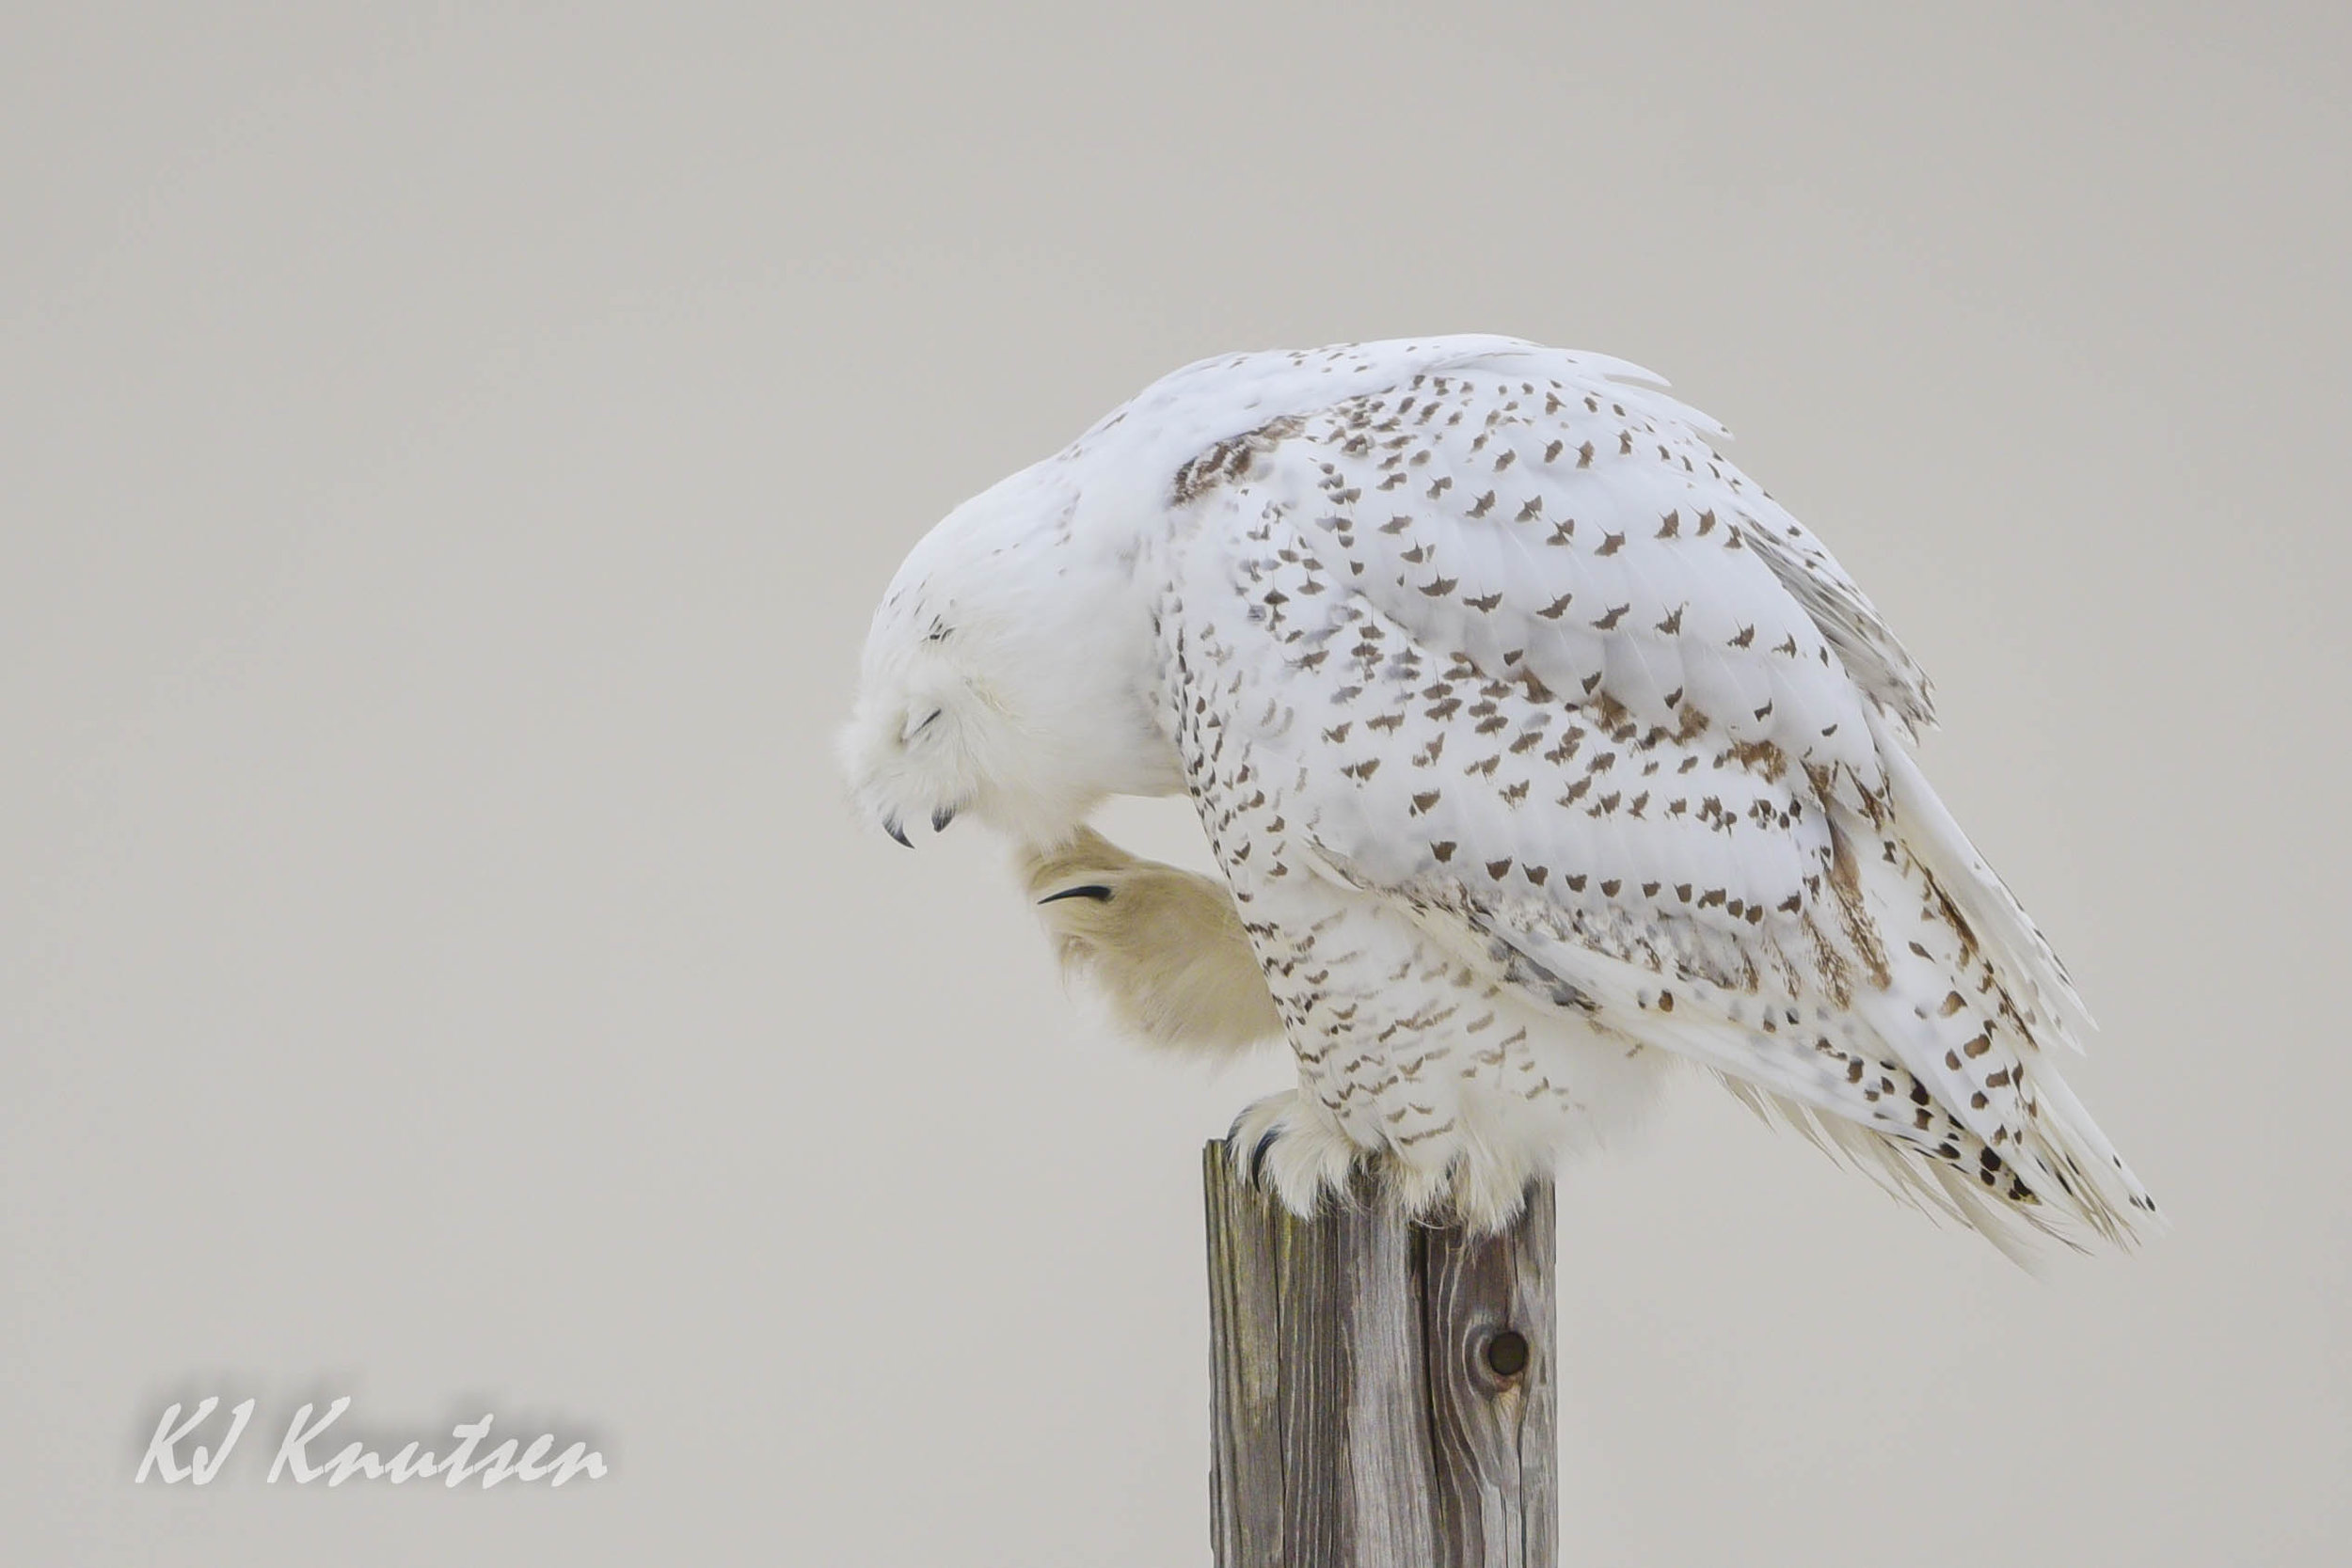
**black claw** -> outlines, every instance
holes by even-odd
[[[884,818],[882,825],[889,835],[903,847],[914,847],[896,816]]]
[[[1236,1116],[1226,1135],[1225,1142],[1230,1159],[1233,1162],[1244,1187],[1256,1189],[1259,1170],[1264,1155],[1279,1129],[1270,1130],[1261,1137],[1254,1148],[1245,1153],[1240,1143],[1244,1125],[1250,1112],[1246,1108]]]
[[[1112,897],[1112,891],[1108,887],[1096,884],[1075,886],[1039,900],[1040,906],[1073,897],[1082,897],[1101,902],[1108,902]]]
[[[930,820],[934,832],[944,832],[956,816],[956,808],[951,805],[939,807],[931,815]]]
[[[1248,1184],[1255,1188],[1259,1183],[1259,1179],[1267,1154],[1279,1134],[1281,1129],[1278,1127],[1270,1130],[1262,1135],[1249,1157],[1248,1175]]]

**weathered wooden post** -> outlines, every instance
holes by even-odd
[[[1240,1184],[1223,1145],[1212,1142],[1204,1153],[1213,1358],[1213,1530],[1217,1568],[1552,1568],[1556,1561],[1554,1201],[1549,1183],[1533,1190],[1520,1220],[1505,1234],[1475,1241],[1458,1227],[1413,1224],[1373,1197],[1302,1222],[1268,1196]]]

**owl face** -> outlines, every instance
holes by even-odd
[[[992,792],[988,756],[1000,748],[1007,714],[977,671],[967,667],[962,649],[953,648],[955,626],[935,612],[913,635],[889,615],[887,604],[869,641],[859,699],[840,739],[841,760],[862,812],[900,844],[911,844],[910,830],[927,825],[934,832],[945,831],[954,817]]]
[[[1184,787],[1180,765],[1154,707],[1147,657],[1149,617],[1125,569],[1094,554],[1067,529],[1067,502],[1008,516],[1009,499],[992,492],[954,513],[915,547],[882,603],[864,652],[859,698],[840,741],[841,761],[864,815],[902,844],[925,824],[938,832],[964,815],[986,822],[1025,847],[1064,843],[1106,795],[1167,795]]]

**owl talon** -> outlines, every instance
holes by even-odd
[[[1266,1157],[1279,1135],[1280,1129],[1268,1129],[1257,1141],[1248,1160],[1244,1176],[1245,1183],[1253,1189],[1259,1186]]]
[[[1084,898],[1099,902],[1109,902],[1114,895],[1109,887],[1098,884],[1086,884],[1062,890],[1039,900],[1041,906],[1071,898]]]

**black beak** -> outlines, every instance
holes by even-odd
[[[1073,897],[1083,897],[1096,901],[1108,902],[1112,897],[1112,890],[1097,883],[1073,887],[1058,892],[1038,901],[1041,905]]]
[[[884,818],[882,825],[889,835],[903,847],[914,847],[896,816]]]

